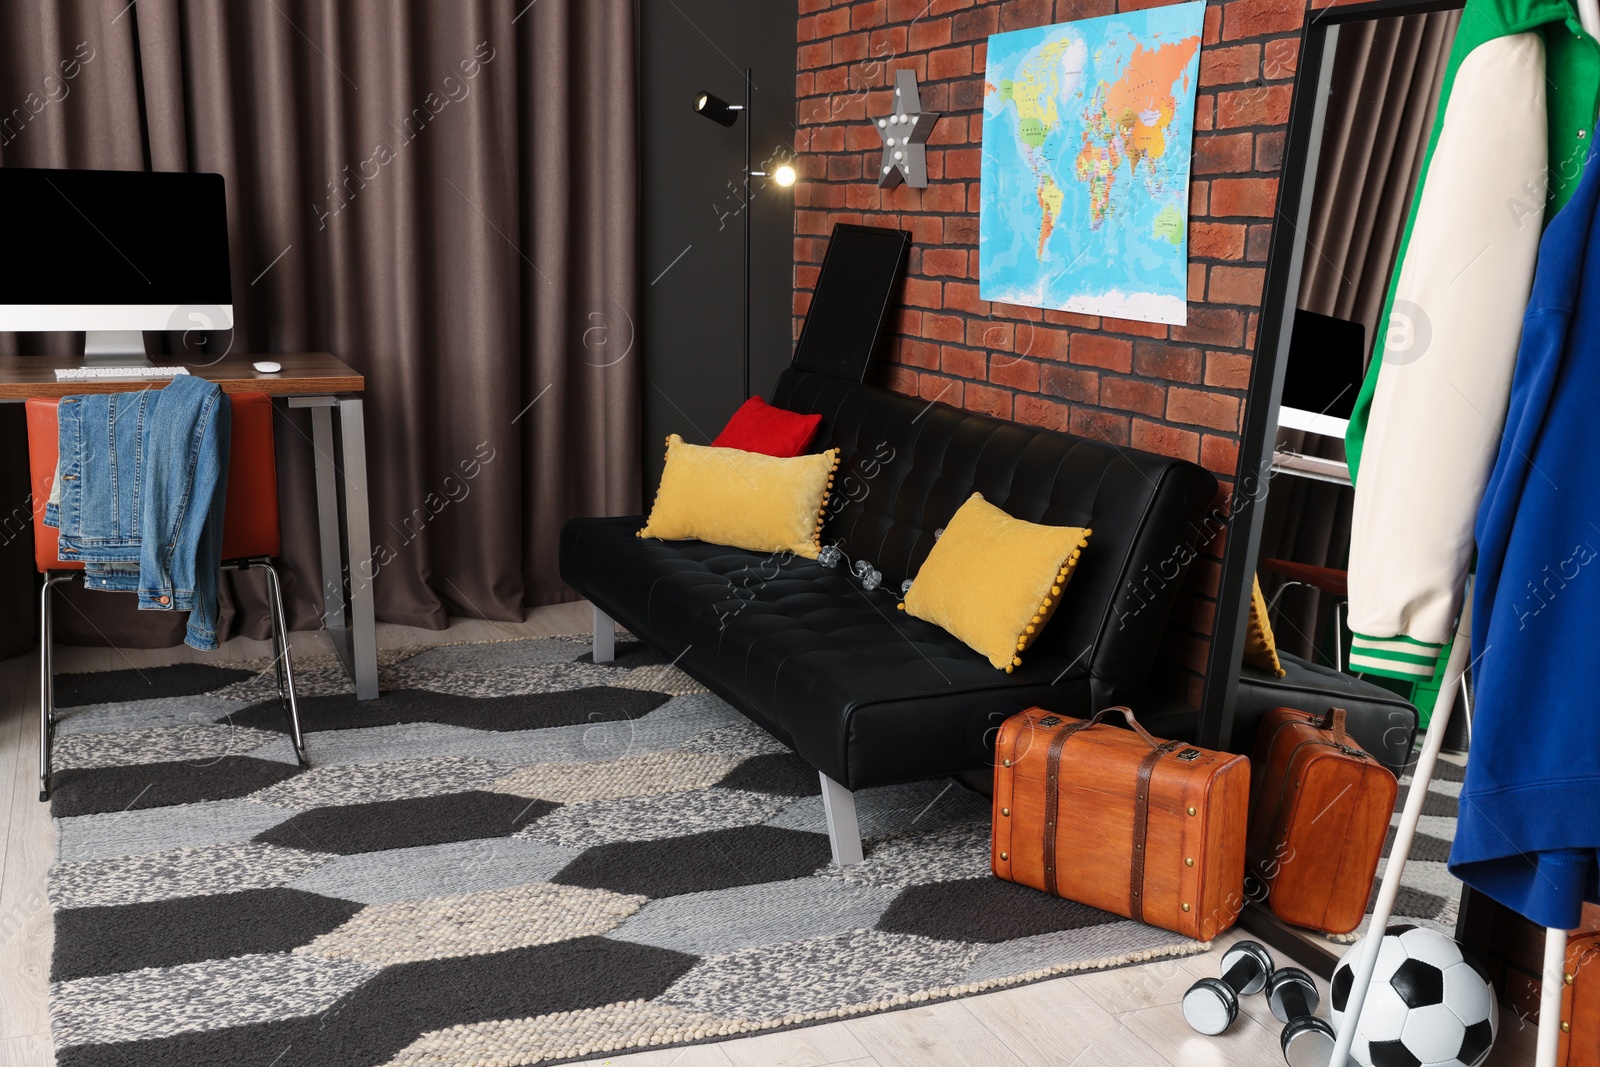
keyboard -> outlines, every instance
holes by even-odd
[[[164,380],[188,375],[189,371],[183,367],[164,367],[154,366],[132,367],[89,366],[72,368],[59,368],[54,371],[57,381],[96,380]]]

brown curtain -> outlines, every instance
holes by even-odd
[[[0,166],[220,171],[227,182],[237,352],[330,351],[364,373],[378,619],[437,628],[451,615],[520,620],[526,606],[571,598],[556,573],[559,524],[574,515],[636,512],[640,504],[638,360],[626,352],[637,320],[637,170],[633,0],[137,0],[34,0],[0,5],[0,107],[21,104],[25,120],[0,132]],[[280,488],[293,626],[316,627],[320,609],[309,425],[302,412],[277,418]],[[180,620],[134,611],[131,599],[78,592],[57,618],[62,640],[147,646],[177,643]],[[266,633],[258,578],[242,577],[225,589],[224,624],[259,637]],[[0,589],[10,590],[32,566],[25,536],[0,544]],[[74,350],[82,335],[0,336],[0,352]],[[32,612],[19,603],[0,620],[0,644],[13,653],[32,639]]]
[[[1299,308],[1364,324],[1370,357],[1396,255],[1421,171],[1460,10],[1346,23],[1340,27],[1298,302]],[[1347,563],[1353,492],[1346,488],[1294,478],[1275,479],[1265,518],[1261,555],[1343,569]],[[1309,658],[1332,604],[1321,594],[1300,586],[1284,591],[1273,617],[1276,637],[1286,650]],[[1283,430],[1278,446],[1314,455],[1343,459],[1343,441]],[[1263,586],[1270,597],[1281,581],[1263,571]]]

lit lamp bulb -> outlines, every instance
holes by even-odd
[[[772,175],[772,179],[778,186],[786,188],[793,186],[797,179],[797,173],[794,167],[788,164],[782,164],[775,168]]]

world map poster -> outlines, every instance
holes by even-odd
[[[988,40],[980,204],[980,295],[984,300],[1177,325],[1186,324],[1188,195],[1197,78],[1205,2],[1193,2],[993,35]]]

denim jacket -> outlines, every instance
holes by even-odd
[[[60,529],[59,556],[83,561],[89,589],[137,591],[141,610],[189,610],[186,643],[203,651],[217,648],[217,591],[232,411],[219,387],[197,376],[179,376],[161,390],[69,396],[59,402],[59,457],[56,481],[44,521]]]

